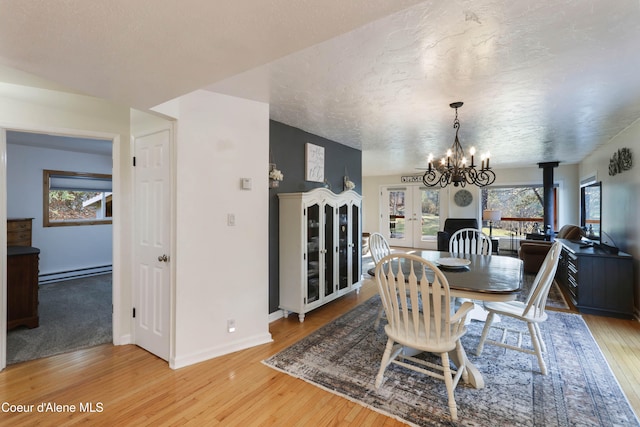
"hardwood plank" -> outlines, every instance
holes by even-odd
[[[0,374],[0,400],[16,404],[37,404],[43,402],[77,405],[75,413],[1,413],[3,424],[15,426],[40,424],[65,426],[86,423],[93,425],[128,425],[145,426],[172,425],[217,426],[277,425],[402,426],[401,422],[263,365],[261,361],[292,344],[375,294],[375,282],[366,280],[360,294],[350,294],[312,312],[300,323],[295,315],[271,323],[270,329],[274,342],[255,347],[177,370],[171,370],[164,361],[133,345],[117,346],[106,345],[10,366]],[[585,315],[585,319],[636,412],[640,406],[640,322]],[[102,403],[104,410],[100,413],[82,413],[77,406],[81,403]]]

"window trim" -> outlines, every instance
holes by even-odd
[[[92,225],[112,224],[112,217],[102,219],[76,220],[51,221],[49,217],[49,196],[51,184],[51,177],[56,177],[60,176],[65,177],[108,180],[112,180],[112,175],[86,172],[76,172],[53,170],[49,170],[43,169],[43,227],[79,226]]]

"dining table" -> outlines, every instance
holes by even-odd
[[[419,256],[437,265],[447,279],[452,297],[484,301],[514,301],[521,291],[523,280],[523,261],[517,258],[508,256],[495,255],[463,254],[439,251],[415,249],[405,252]],[[484,388],[484,380],[480,372],[475,365],[469,361],[463,347],[463,357],[465,357],[468,374],[467,382],[477,389]],[[450,355],[451,359],[457,366],[461,366],[454,350]]]

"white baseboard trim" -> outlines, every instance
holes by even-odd
[[[270,323],[284,317],[284,314],[283,310],[278,310],[274,312],[269,314],[268,321]]]
[[[270,333],[265,333],[240,340],[220,346],[211,348],[196,352],[191,354],[170,359],[169,364],[170,368],[174,369],[178,369],[221,356],[263,344],[273,342],[273,340]]]
[[[119,337],[114,337],[113,344],[116,345],[124,345],[133,344],[132,336],[130,334],[126,334]]]

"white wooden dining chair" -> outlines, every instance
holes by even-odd
[[[380,260],[391,253],[391,250],[387,240],[381,233],[375,232],[370,235],[369,240],[370,253],[371,253],[373,262],[376,267]],[[377,328],[379,325],[381,320],[384,316],[384,310],[382,305],[380,305],[377,317],[373,327]]]
[[[490,238],[479,229],[471,228],[464,228],[455,232],[451,237],[449,241],[449,250],[451,253],[466,254],[491,255],[492,251],[492,243]],[[473,310],[468,317],[467,322],[474,320],[485,321],[488,315],[487,311],[483,309],[481,304],[476,302]],[[467,299],[459,299],[460,304]]]
[[[492,243],[490,238],[480,230],[472,228],[464,228],[455,232],[451,237],[449,241],[449,252],[454,253],[489,255],[492,253]]]
[[[555,242],[552,246],[535,278],[531,289],[525,302],[516,301],[504,302],[486,302],[485,307],[489,312],[476,352],[477,356],[481,355],[485,343],[536,355],[542,375],[547,375],[547,368],[543,358],[543,353],[547,351],[539,325],[547,319],[545,308],[546,301],[556,273],[561,247],[560,242]],[[517,319],[527,324],[528,332],[503,326],[496,326],[492,324],[496,313],[505,316]],[[503,330],[500,341],[486,339],[491,328]],[[522,337],[526,334],[530,335],[532,348],[524,347]],[[516,345],[508,343],[509,333],[517,335]]]
[[[369,240],[369,249],[372,256],[372,259],[375,265],[384,257],[390,254],[391,250],[387,240],[380,232],[375,232],[370,235]]]
[[[376,389],[382,385],[386,368],[393,363],[444,381],[446,386],[448,397],[448,405],[452,419],[457,421],[457,407],[454,395],[454,391],[461,377],[467,382],[466,357],[460,338],[466,333],[465,318],[472,306],[470,302],[464,303],[457,311],[453,312],[454,305],[451,297],[447,279],[436,265],[416,255],[397,253],[385,257],[376,265],[375,278],[388,321],[384,329],[388,338],[375,383]],[[441,365],[430,363],[406,354],[405,348],[440,354]],[[454,350],[458,365],[454,370],[450,364],[449,355]],[[433,280],[429,281],[427,270],[433,271]]]

